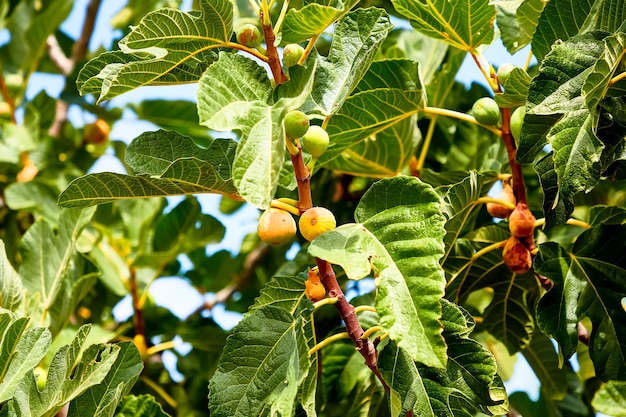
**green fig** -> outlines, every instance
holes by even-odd
[[[253,48],[260,46],[263,40],[263,37],[260,31],[255,25],[251,24],[243,24],[237,32],[237,41],[241,44]]]
[[[504,85],[510,74],[511,74],[512,70],[516,68],[516,66],[510,63],[504,63],[498,68],[497,75],[500,85]]]
[[[292,44],[288,44],[284,47],[283,52],[283,63],[286,68],[295,67],[304,53],[304,48],[298,44]]]
[[[488,97],[483,97],[475,102],[472,108],[472,113],[475,119],[480,123],[484,125],[491,126],[495,126],[499,124],[500,118],[500,110],[498,104],[492,98]]]
[[[306,134],[302,138],[302,143],[304,147],[314,158],[318,158],[325,153],[329,145],[329,136],[327,132],[320,126],[315,125],[310,127]]]
[[[298,110],[294,110],[287,113],[284,119],[284,123],[285,131],[288,137],[294,139],[299,138],[305,135],[309,129],[309,120],[305,113]]]
[[[515,109],[511,116],[510,121],[510,130],[512,135],[516,142],[519,142],[521,131],[523,124],[526,112],[525,106],[522,106]]]

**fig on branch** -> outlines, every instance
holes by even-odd
[[[261,45],[263,39],[264,39],[259,29],[255,25],[251,24],[243,24],[237,32],[236,39],[237,37],[237,42],[248,47],[252,48],[256,48]]]
[[[493,217],[499,218],[503,219],[509,217],[513,210],[513,209],[507,207],[496,203],[487,203],[486,208],[489,214]],[[502,181],[502,191],[497,199],[515,205],[516,201],[513,191],[512,187],[508,181]]]
[[[294,238],[297,230],[295,221],[289,213],[281,209],[271,207],[262,214],[259,219],[257,230],[259,237],[265,242],[271,245],[280,245],[291,242]]]
[[[512,235],[506,242],[503,251],[503,259],[508,268],[514,273],[521,274],[528,272],[532,266],[532,258],[530,252],[519,239]]]
[[[510,120],[510,130],[512,135],[516,142],[519,142],[521,131],[523,124],[526,111],[525,105],[515,109],[512,114]]]
[[[298,44],[291,43],[293,44],[288,44],[284,47],[283,52],[283,63],[286,68],[295,67],[304,53],[304,48]]]
[[[302,214],[299,221],[299,228],[302,235],[306,240],[311,241],[323,233],[333,229],[336,227],[336,219],[331,211],[323,207],[312,207]]]
[[[504,84],[509,77],[509,76],[512,71],[512,70],[516,68],[516,66],[510,63],[504,63],[498,68],[497,73],[497,77],[500,84],[500,85],[504,85]]]
[[[306,134],[309,129],[309,120],[305,113],[298,110],[294,110],[287,113],[284,119],[284,123],[285,131],[288,137],[292,139],[300,138]]]
[[[318,158],[325,153],[329,145],[329,136],[327,132],[321,127],[313,124],[302,138],[302,143],[305,149],[311,154],[313,158]]]
[[[92,144],[99,145],[104,143],[108,140],[109,134],[111,129],[109,125],[105,120],[101,119],[97,119],[94,123],[91,123],[84,126],[84,142],[87,144]]]
[[[314,303],[323,299],[326,295],[326,291],[322,283],[321,283],[317,268],[313,268],[308,271],[308,278],[305,284],[305,295]]]
[[[531,236],[534,230],[534,226],[536,219],[529,209],[527,205],[519,202],[509,217],[509,229],[512,235],[518,238],[525,238]]]
[[[489,97],[484,97],[477,100],[474,104],[472,108],[472,113],[475,119],[480,123],[484,125],[491,126],[496,126],[500,121],[500,110],[498,105],[495,100]]]

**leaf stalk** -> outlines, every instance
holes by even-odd
[[[311,356],[317,352],[318,351],[336,341],[339,340],[350,338],[349,334],[346,332],[342,332],[329,337],[320,342],[308,351],[308,355]]]

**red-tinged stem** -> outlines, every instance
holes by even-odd
[[[130,291],[132,299],[132,303],[134,312],[133,320],[135,332],[136,336],[137,335],[145,336],[145,324],[142,307],[138,290],[135,269],[131,267],[130,273],[131,273],[129,282],[130,284]]]
[[[298,204],[298,208],[301,214],[313,206],[310,185],[310,172],[305,163],[303,157],[301,147],[298,145],[299,152],[295,155],[290,155],[292,163],[293,164],[297,183],[299,199]]]
[[[4,76],[2,72],[0,66],[0,93],[3,99],[9,106],[11,114],[11,120],[13,124],[16,124],[15,111],[15,102],[12,97],[11,97],[5,82]]]
[[[283,72],[281,63],[275,43],[275,36],[271,22],[265,25],[263,12],[261,9],[260,14],[260,20],[261,20],[265,38],[268,62],[271,71],[276,84],[277,85],[284,83],[286,81],[286,77]]]
[[[501,108],[502,120],[502,136],[507,150],[512,176],[512,184],[513,190],[517,203],[527,204],[526,190],[523,177],[521,165],[516,162],[516,146],[510,130],[510,122],[511,112],[509,108]]]

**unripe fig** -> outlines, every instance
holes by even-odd
[[[288,44],[284,47],[283,52],[283,63],[286,68],[289,68],[293,66],[298,65],[297,64],[304,53],[304,48],[298,44],[292,44]]]
[[[303,213],[299,221],[299,228],[302,235],[306,240],[311,241],[323,233],[333,229],[336,227],[336,219],[331,211],[323,207],[312,207]]]
[[[500,110],[498,105],[495,100],[489,97],[483,97],[475,102],[472,108],[472,113],[474,117],[479,123],[490,126],[495,126],[499,123],[500,119]]]
[[[525,238],[531,236],[534,230],[534,224],[536,220],[526,204],[519,202],[509,217],[509,229],[512,235],[518,238]]]
[[[309,120],[305,113],[298,110],[294,110],[287,113],[284,119],[284,123],[285,131],[288,137],[294,139],[299,138],[305,135],[309,129]]]
[[[509,76],[512,71],[512,70],[516,68],[514,64],[508,63],[504,63],[498,68],[497,75],[500,85],[504,85]]]
[[[302,143],[305,148],[314,158],[318,158],[325,153],[329,145],[329,135],[321,126],[314,125],[309,128],[307,132],[302,138]]]
[[[511,271],[517,274],[522,274],[528,272],[532,266],[532,260],[530,252],[519,239],[512,235],[506,242],[502,254],[504,262]]]
[[[255,48],[261,45],[263,38],[262,34],[256,26],[252,24],[245,24],[241,26],[237,33],[237,41],[241,44],[247,46],[251,48]]]
[[[499,204],[495,203],[487,203],[486,208],[488,212],[492,217],[501,218],[503,219],[509,217],[513,210],[509,208]],[[511,186],[508,181],[503,181],[502,187],[502,191],[498,198],[500,200],[513,204],[517,203]]]
[[[510,120],[510,130],[512,135],[516,142],[518,142],[520,137],[521,131],[523,125],[524,119],[526,112],[525,106],[522,106],[515,109],[512,114]]]
[[[41,366],[38,366],[32,370],[36,380],[37,389],[38,388],[40,392],[44,389],[47,381],[48,371]]]
[[[310,269],[308,273],[308,278],[305,284],[305,295],[314,303],[324,298],[326,294],[326,290],[320,280],[320,278],[316,269]]]
[[[287,212],[281,209],[271,207],[260,216],[257,230],[260,238],[265,242],[271,245],[280,245],[291,242],[295,236],[296,232],[296,223],[292,216]]]

